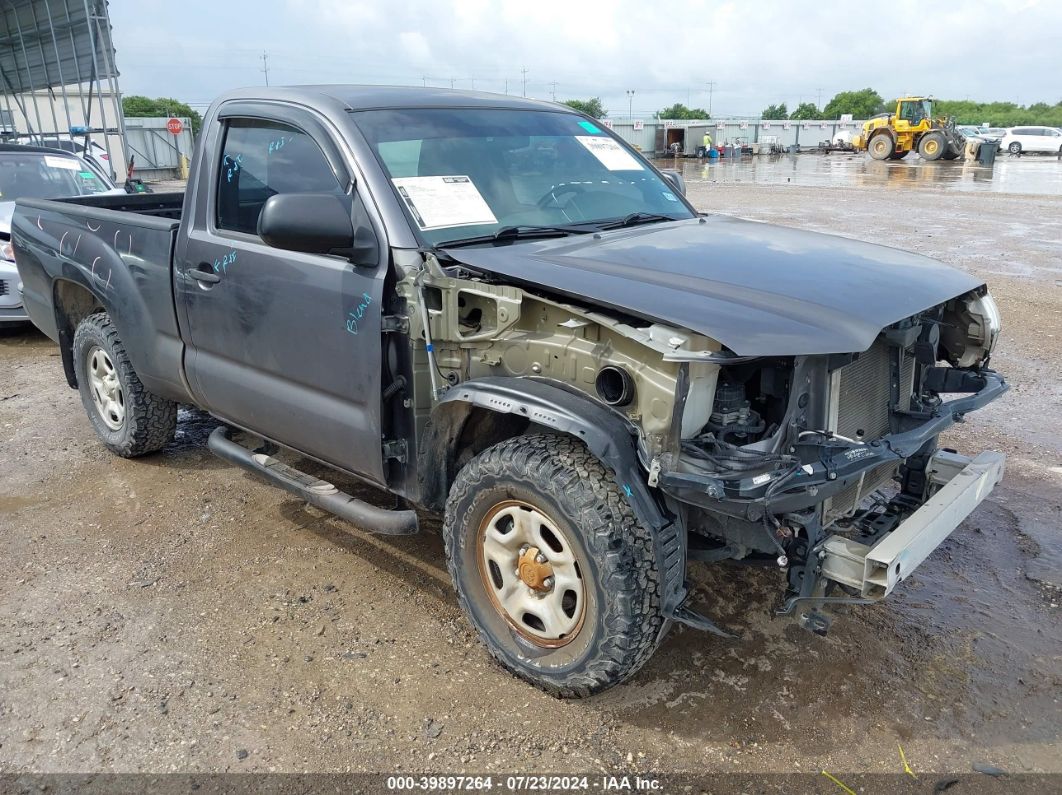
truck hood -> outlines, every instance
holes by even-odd
[[[571,298],[582,304],[597,304],[656,322],[677,326],[711,337],[739,355],[803,355],[858,352],[868,349],[882,328],[981,286],[979,279],[926,257],[844,238],[723,216],[708,217],[637,227],[602,234],[447,250],[448,256],[471,267]]]

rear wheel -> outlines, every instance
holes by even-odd
[[[891,158],[894,152],[895,145],[891,136],[885,133],[879,133],[870,139],[868,147],[869,152],[872,158],[876,160],[885,160]]]
[[[663,626],[653,535],[639,523],[613,476],[583,444],[566,436],[523,436],[497,444],[470,461],[456,477],[448,499],[443,530],[448,565],[461,605],[493,656],[511,672],[558,697],[583,697],[608,688],[632,676],[653,654]]]
[[[947,144],[944,135],[939,132],[933,131],[923,135],[919,142],[918,147],[919,155],[924,159],[928,161],[935,161],[941,159],[944,155],[947,149]]]
[[[1017,155],[1021,154],[1022,148],[1020,143],[1016,141],[1013,142],[1008,145],[1008,151],[1013,155]]]
[[[75,333],[73,344],[73,360],[82,403],[97,434],[109,450],[122,457],[135,457],[159,450],[175,437],[177,404],[151,393],[145,388],[131,365],[123,345],[107,313],[99,312],[82,320]]]

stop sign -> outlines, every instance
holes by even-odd
[[[176,136],[183,132],[183,125],[180,119],[176,118],[170,118],[166,124],[167,130],[172,134]]]

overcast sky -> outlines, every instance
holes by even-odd
[[[957,99],[1059,102],[1062,98],[1062,2],[1056,0],[932,3],[903,0],[879,3],[827,0],[720,2],[629,0],[596,3],[589,0],[388,0],[111,0],[110,9],[123,93],[174,97],[201,108],[223,89],[264,83],[262,53],[267,51],[270,84],[360,83],[429,84],[519,94],[526,88],[527,96],[562,99],[600,96],[612,117],[627,116],[627,90],[634,90],[633,114],[645,116],[676,101],[707,108],[710,80],[712,115],[756,115],[769,103],[825,102],[838,91],[872,86],[887,99],[909,92]]]

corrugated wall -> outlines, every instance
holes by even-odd
[[[705,130],[709,131],[715,144],[735,143],[742,140],[752,143],[765,143],[773,139],[782,146],[798,145],[805,148],[815,147],[822,141],[833,140],[838,133],[845,131],[853,135],[861,129],[863,121],[859,120],[844,122],[836,120],[790,121],[747,119],[729,119],[689,121],[685,120],[648,120],[640,122],[628,120],[606,120],[601,120],[623,139],[645,153],[652,153],[662,150],[657,145],[657,129],[662,128],[683,131],[686,154],[693,154],[701,144]]]
[[[174,178],[178,176],[179,155],[184,155],[190,159],[193,151],[193,141],[190,118],[180,118],[185,128],[178,136],[172,135],[166,128],[168,117],[125,117],[126,145],[129,152],[135,159],[135,174],[145,180]]]

